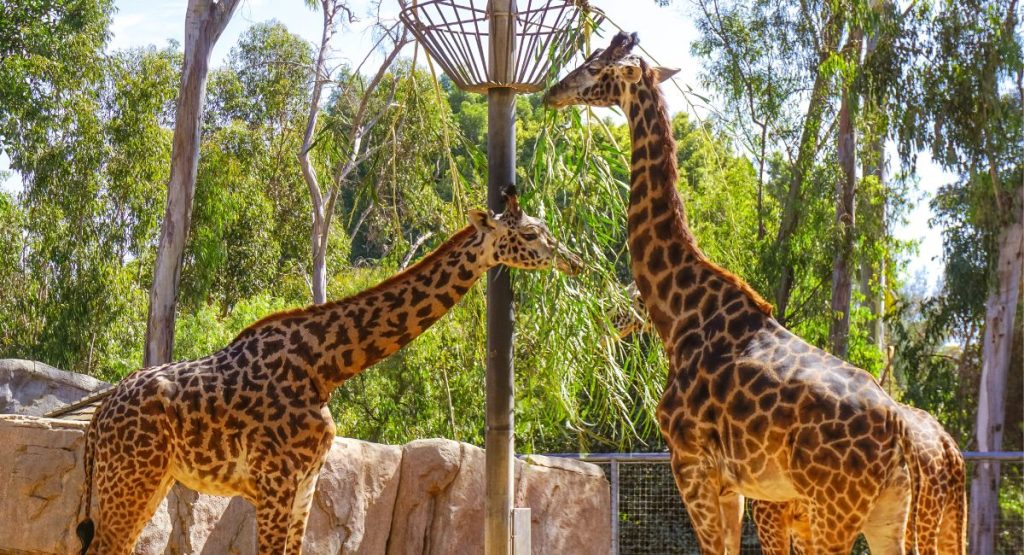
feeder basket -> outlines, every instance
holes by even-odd
[[[582,45],[587,30],[596,28],[603,19],[603,14],[583,0],[522,0],[512,3],[511,14],[489,14],[486,0],[420,0],[404,6],[399,16],[458,87],[464,90],[481,93],[495,87],[508,87],[519,93],[531,93],[541,90],[550,73],[556,72]],[[490,26],[503,15],[507,15],[513,23],[505,44],[491,44]],[[504,65],[503,60],[508,60],[512,67],[494,67]]]

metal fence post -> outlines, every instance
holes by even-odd
[[[611,555],[618,555],[619,549],[619,461],[613,459],[610,463],[610,480],[611,484],[610,501],[611,523],[610,521],[611,535]]]

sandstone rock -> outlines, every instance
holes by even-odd
[[[80,519],[81,490],[84,474],[81,458],[84,444],[85,424],[13,415],[0,415],[0,484],[0,552],[33,553],[75,553],[81,547],[74,531]]]
[[[403,449],[399,446],[375,444],[347,438],[336,438],[320,475],[304,541],[304,552],[311,554],[337,553],[350,554],[385,554],[392,523],[392,517],[398,493]]]
[[[0,414],[22,414],[39,416],[79,399],[91,393],[107,388],[111,384],[80,374],[63,371],[39,362],[16,359],[0,359]]]
[[[516,505],[531,508],[532,551],[533,555],[572,553],[592,555],[609,553],[611,544],[610,513],[610,486],[601,469],[594,465],[570,459],[532,455],[526,458],[516,498]]]
[[[388,555],[424,554],[437,552],[429,549],[439,495],[446,491],[460,472],[463,456],[462,444],[453,441],[440,439],[415,440],[403,448],[400,480],[387,549]]]

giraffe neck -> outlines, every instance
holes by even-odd
[[[700,249],[688,225],[685,208],[676,188],[677,175],[676,146],[671,133],[672,126],[667,109],[657,85],[644,63],[642,80],[631,86],[623,105],[630,127],[632,143],[632,165],[628,223],[628,238],[633,274],[642,297],[648,308],[652,323],[667,347],[672,345],[673,335],[712,325],[724,325],[724,320],[716,324],[712,318],[728,305],[738,301],[738,308],[754,309],[770,313],[770,307],[740,279],[709,261]],[[686,323],[685,329],[678,329],[677,322]]]
[[[333,389],[377,362],[393,354],[422,333],[451,309],[490,266],[484,253],[487,239],[472,226],[468,226],[411,267],[370,289],[341,300],[272,315],[246,328],[228,348],[240,343],[243,352],[247,342],[256,338],[264,365],[280,367],[287,371],[296,365],[310,377],[325,401]],[[275,364],[277,351],[281,353],[280,362]]]

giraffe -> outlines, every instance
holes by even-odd
[[[544,222],[521,212],[513,188],[506,193],[507,210],[499,216],[475,209],[469,213],[470,224],[413,266],[370,289],[341,300],[273,314],[250,325],[221,350],[205,358],[139,370],[120,382],[95,414],[86,437],[86,518],[78,528],[84,554],[91,550],[103,554],[129,554],[139,534],[174,481],[198,491],[225,496],[240,495],[255,505],[259,552],[299,554],[316,481],[336,431],[327,403],[334,388],[400,349],[442,317],[488,269],[500,264],[519,269],[542,269],[554,265],[561,273],[576,274],[583,268],[581,260],[554,239]],[[89,514],[93,489],[99,499],[95,527]]]
[[[966,555],[966,465],[962,454],[955,441],[934,417],[927,412],[902,403],[901,410],[913,442],[918,452],[922,482],[917,504],[917,536],[916,544],[911,529],[905,534],[904,543],[907,552],[936,553]],[[802,547],[810,542],[807,513],[798,502],[776,502],[751,500],[751,514],[756,526],[762,550],[766,555],[789,555],[792,549],[798,554],[807,552]],[[620,339],[637,332],[650,331],[650,321],[635,282],[626,287],[633,304],[627,309],[613,314],[613,321]],[[725,524],[739,528],[742,521]]]
[[[907,552],[966,555],[966,464],[957,444],[941,425],[928,412],[903,404],[902,411],[915,445],[918,449],[922,481],[917,506],[917,539],[908,531],[904,538],[904,545]],[[763,552],[769,555],[789,555],[791,549],[798,554],[807,553],[810,535],[805,508],[796,502],[783,503],[753,500],[750,507],[756,525]]]
[[[618,33],[607,49],[598,50],[546,92],[543,102],[554,109],[576,104],[622,107],[628,121],[632,143],[632,167],[627,224],[632,273],[669,360],[669,377],[657,410],[659,427],[670,449],[673,474],[704,553],[721,553],[734,544],[725,527],[742,512],[741,496],[780,502],[796,500],[807,503],[811,550],[816,553],[848,553],[861,529],[875,553],[903,553],[902,540],[916,500],[917,471],[912,446],[898,407],[868,374],[810,345],[784,328],[771,315],[771,306],[738,277],[710,261],[698,247],[676,187],[677,169],[670,120],[658,84],[678,71],[652,66],[631,52],[637,41],[636,34]]]
[[[626,288],[626,294],[630,301],[630,306],[623,310],[619,310],[615,311],[610,314],[610,319],[619,339],[623,339],[635,333],[650,331],[651,327],[650,321],[646,314],[646,309],[635,282],[631,282]]]

